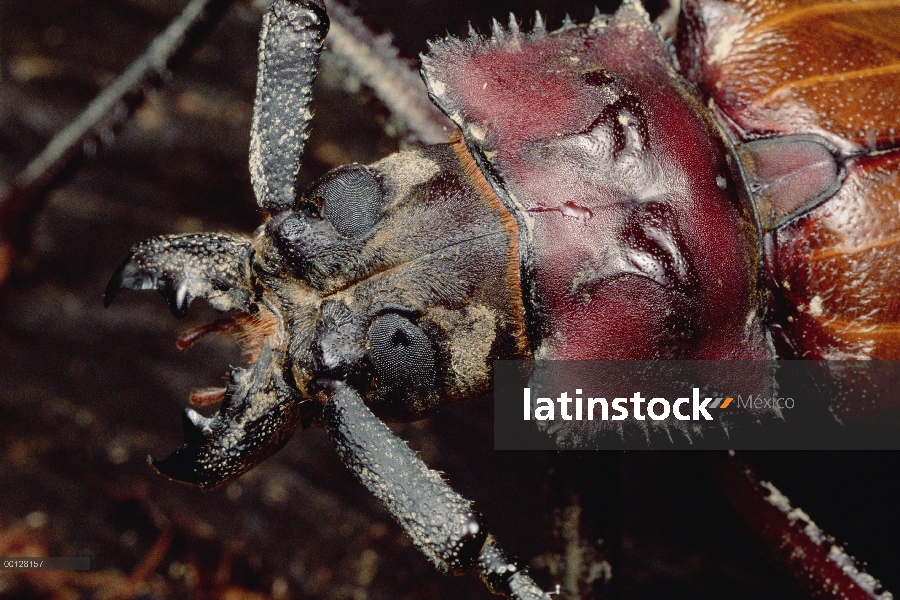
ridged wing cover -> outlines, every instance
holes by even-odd
[[[896,147],[900,137],[900,103],[896,100],[900,83],[900,4],[895,0],[686,0],[678,38],[678,54],[686,76],[732,121],[742,137],[777,134],[820,133],[846,153]]]
[[[766,237],[766,262],[773,332],[782,357],[900,359],[900,150],[900,3],[896,0],[823,1],[819,0],[687,0],[678,36],[678,51],[684,72],[694,81],[712,108],[730,125],[733,135],[743,140],[793,134],[823,136],[836,147],[836,158],[846,175],[835,196]]]
[[[900,152],[895,151],[852,158],[846,165],[847,177],[837,194],[805,216],[779,230],[767,238],[766,259],[774,324],[780,354],[786,357],[818,359],[900,359]]]

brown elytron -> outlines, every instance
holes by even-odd
[[[780,357],[817,359],[865,358],[900,359],[900,149],[900,2],[889,0],[850,2],[794,1],[786,2],[743,2],[693,1],[686,4],[678,41],[679,58],[686,75],[696,83],[715,114],[739,141],[788,135],[817,135],[827,142],[844,177],[839,192],[766,236],[767,285],[773,330]]]

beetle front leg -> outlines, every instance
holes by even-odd
[[[436,471],[429,469],[417,455],[365,406],[358,393],[345,382],[330,380],[323,383],[327,399],[324,410],[324,420],[329,433],[343,461],[367,489],[375,495],[410,536],[415,544],[442,573],[461,574],[477,566],[485,583],[492,592],[517,600],[549,600],[550,596],[541,591],[527,573],[507,558],[487,531],[480,516],[473,509],[471,503],[451,488]]]

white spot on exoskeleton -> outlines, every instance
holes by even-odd
[[[808,310],[810,315],[814,317],[818,317],[822,315],[824,311],[823,306],[823,300],[820,295],[815,295],[810,302]]]
[[[463,391],[475,389],[489,378],[488,358],[497,333],[497,314],[487,306],[473,305],[462,311],[432,308],[426,318],[446,332],[450,354],[451,369],[457,387]]]
[[[478,142],[483,142],[486,137],[486,131],[481,127],[475,124],[469,124],[468,129],[471,137]]]
[[[390,155],[372,166],[391,181],[395,188],[396,200],[403,200],[414,186],[427,182],[439,173],[440,167],[436,162],[426,157],[419,151],[408,151]]]
[[[720,31],[708,59],[708,63],[712,64],[726,60],[729,56],[735,44],[744,32],[744,24],[741,22],[734,25],[723,27]]]
[[[756,320],[756,310],[752,310],[748,312],[745,322],[745,327],[748,331],[752,328]]]
[[[446,91],[446,87],[444,83],[438,80],[435,80],[430,82],[431,91],[435,96],[440,97],[444,95]]]

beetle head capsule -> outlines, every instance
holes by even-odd
[[[449,401],[481,395],[489,390],[493,359],[525,355],[524,320],[515,248],[516,233],[507,214],[486,183],[466,173],[464,149],[458,144],[434,146],[394,155],[371,166],[351,165],[332,170],[302,195],[295,208],[274,216],[259,232],[254,243],[262,287],[273,292],[271,302],[289,323],[289,355],[300,390],[318,377],[343,379],[353,384],[377,413],[394,418],[412,418]]]

